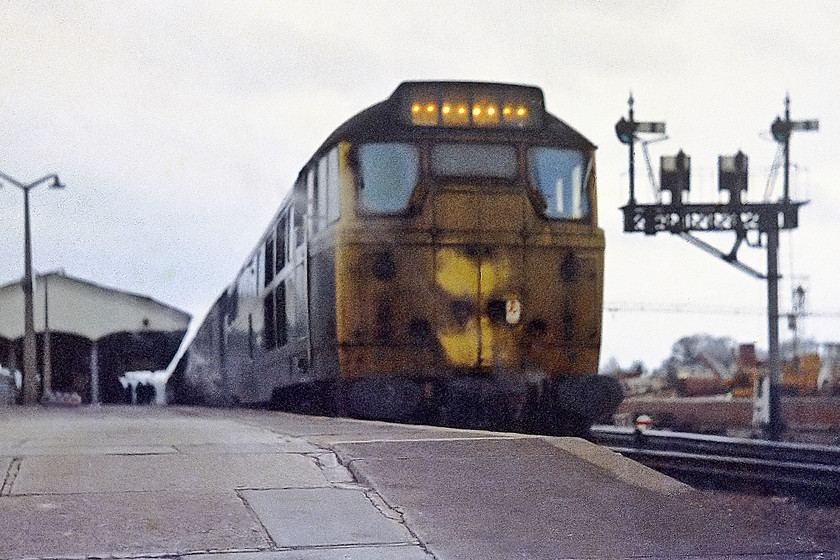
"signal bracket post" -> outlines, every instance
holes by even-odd
[[[661,188],[672,192],[669,203],[638,204],[635,198],[633,144],[636,139],[635,132],[664,132],[664,123],[638,123],[634,121],[632,95],[630,99],[629,120],[622,117],[616,125],[616,132],[621,142],[628,145],[630,153],[629,173],[630,196],[627,204],[621,208],[624,215],[624,231],[628,233],[642,232],[649,236],[664,232],[678,235],[755,277],[767,280],[768,312],[768,364],[769,390],[761,392],[762,403],[757,403],[756,410],[763,409],[766,419],[760,422],[768,439],[778,439],[785,427],[780,413],[779,388],[781,368],[778,327],[778,258],[779,230],[797,229],[799,208],[807,202],[789,200],[789,145],[791,132],[798,130],[818,130],[818,121],[790,121],[789,98],[786,98],[785,119],[777,118],[771,126],[771,132],[784,149],[784,197],[776,202],[751,203],[742,201],[742,193],[747,187],[747,158],[743,153],[719,159],[719,190],[729,190],[729,203],[684,203],[681,194],[689,188],[690,159],[682,152],[675,157],[662,158]],[[749,230],[767,237],[767,273],[762,274],[737,260],[737,250]],[[732,231],[736,233],[736,242],[731,252],[725,253],[694,237],[691,232],[709,232],[714,231]]]

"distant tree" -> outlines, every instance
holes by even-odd
[[[620,365],[617,359],[613,356],[614,357],[610,357],[601,369],[601,373],[605,375],[609,375],[613,376],[620,372]]]
[[[682,367],[701,366],[707,365],[706,359],[711,360],[729,370],[733,368],[737,355],[738,343],[730,337],[717,337],[704,333],[681,337],[672,345],[671,354],[658,369],[659,373],[664,374],[670,377],[675,377],[678,369]]]
[[[646,369],[644,363],[639,360],[633,362],[629,369],[625,369],[621,367],[618,361],[615,357],[611,357],[603,366],[600,371],[601,375],[620,376],[624,377],[631,375],[642,375],[646,373]]]
[[[789,339],[781,343],[779,347],[780,355],[783,360],[790,360],[796,355],[800,356],[804,354],[815,353],[819,352],[819,343],[813,339],[803,339],[801,338],[794,341],[794,339]]]

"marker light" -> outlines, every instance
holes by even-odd
[[[521,100],[508,100],[512,104],[504,109],[504,124],[520,127],[528,126],[531,124],[528,115],[528,111],[524,105],[523,105]]]
[[[442,112],[442,125],[449,127],[466,127],[470,126],[470,94],[468,89],[454,86],[441,90],[441,100],[444,105],[450,107],[450,112]]]
[[[498,95],[493,91],[476,91],[473,100],[474,105],[473,118],[473,125],[482,127],[495,126],[499,124],[499,114],[497,108],[499,104]],[[479,108],[479,112],[475,112],[475,108]]]
[[[462,82],[405,82],[395,93],[396,100],[411,124],[416,126],[473,127],[485,127],[532,128],[541,126],[544,112],[542,92],[536,87],[502,84]]]
[[[439,96],[436,87],[421,87],[416,88],[410,99],[410,120],[413,125],[428,126],[439,126],[440,111]]]

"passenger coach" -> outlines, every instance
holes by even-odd
[[[542,91],[535,87],[491,83],[405,82],[385,101],[366,109],[339,127],[304,166],[293,188],[238,275],[213,306],[170,381],[177,401],[216,404],[274,403],[286,407],[380,419],[576,433],[617,408],[622,394],[615,380],[597,376],[601,335],[604,235],[597,225],[594,147],[585,137],[545,110]]]

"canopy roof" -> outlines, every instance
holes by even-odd
[[[186,331],[191,318],[189,314],[148,297],[106,287],[58,273],[37,276],[34,298],[34,317],[36,333],[45,331],[47,312],[49,331],[80,335],[94,341],[115,333],[152,331],[171,332]],[[24,336],[24,296],[21,282],[16,282],[0,287],[0,337],[13,340]]]

